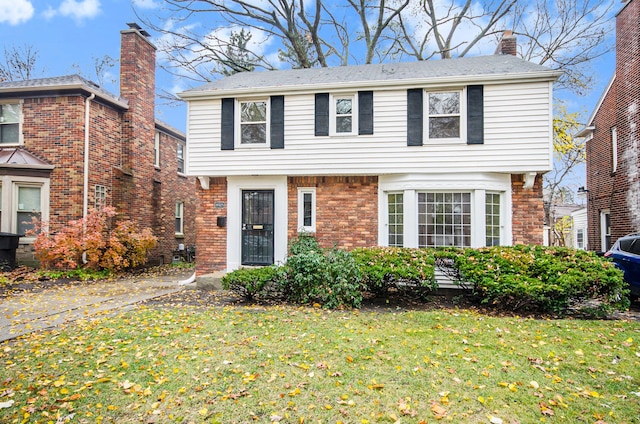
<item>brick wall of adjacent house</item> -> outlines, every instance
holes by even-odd
[[[196,206],[195,179],[177,175],[177,140],[174,135],[162,132],[160,137],[160,167],[154,167],[154,140],[156,128],[154,116],[154,89],[155,49],[139,31],[122,31],[122,48],[121,77],[122,95],[128,102],[130,109],[126,113],[96,99],[90,102],[90,141],[89,156],[90,160],[88,209],[95,207],[95,185],[106,186],[106,204],[117,208],[120,217],[134,220],[140,228],[151,227],[158,240],[158,246],[149,257],[155,262],[160,259],[171,262],[172,252],[181,243],[188,247],[195,244],[195,214]],[[42,94],[39,98],[25,99],[23,105],[23,136],[25,148],[55,166],[50,177],[50,228],[55,232],[69,221],[82,217],[84,186],[83,179],[85,112],[86,96],[64,96]],[[177,201],[184,202],[184,236],[175,237],[175,205]],[[21,245],[18,256],[19,261],[31,261],[33,257],[32,245]]]
[[[533,187],[529,189],[525,189],[523,176],[518,174],[513,174],[511,178],[512,198],[512,226],[513,244],[542,244],[543,240],[543,235],[542,224],[544,221],[544,209],[542,189],[542,176],[537,174]]]
[[[351,249],[357,247],[376,246],[378,242],[378,179],[374,176],[320,176],[316,177],[288,177],[288,217],[289,221],[288,236],[289,240],[297,235],[298,223],[298,188],[316,188],[316,237],[322,247],[328,248],[335,246],[340,248]]]
[[[615,188],[612,195],[611,230],[613,240],[628,233],[640,231],[640,101],[640,0],[633,0],[626,5],[618,15],[616,21],[616,105],[617,114],[616,125],[618,137],[618,170],[616,171]]]
[[[594,127],[593,138],[587,142],[587,174],[589,235],[589,249],[601,251],[611,246],[602,246],[601,212],[607,209],[610,213],[611,231],[611,242],[626,234],[640,231],[640,54],[640,0],[633,0],[624,5],[616,18],[616,61],[615,80],[591,122]],[[612,138],[611,130],[614,126],[617,132],[617,170],[613,172]]]
[[[225,177],[209,178],[209,189],[201,188],[200,183],[196,181],[197,201],[197,207],[198,213],[195,219],[196,232],[198,236],[196,242],[196,275],[203,275],[226,269],[227,249],[227,226],[217,226],[217,217],[227,217],[227,182]]]
[[[615,125],[616,115],[615,105],[616,101],[616,85],[613,84],[603,100],[601,105],[591,124],[595,127],[592,138],[586,142],[586,171],[588,192],[587,197],[588,231],[588,250],[602,251],[607,248],[602,246],[600,215],[603,210],[612,210],[612,195],[615,189],[620,189],[615,185],[616,176],[613,172],[612,133],[611,128]]]

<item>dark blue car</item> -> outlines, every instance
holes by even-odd
[[[624,274],[624,278],[630,285],[631,294],[636,297],[640,296],[640,233],[625,236],[618,239],[609,251],[605,253],[605,257],[611,258],[618,268],[622,270]]]

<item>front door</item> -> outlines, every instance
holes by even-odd
[[[274,190],[242,190],[242,265],[269,265],[274,263]]]

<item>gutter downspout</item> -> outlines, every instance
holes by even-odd
[[[85,118],[84,159],[84,170],[83,174],[84,178],[83,184],[84,183],[83,189],[84,193],[83,198],[83,221],[87,217],[88,211],[88,199],[89,169],[89,133],[90,103],[95,97],[95,93],[93,93],[85,100]]]

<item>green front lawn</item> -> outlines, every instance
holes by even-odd
[[[129,423],[201,422],[372,423],[419,423],[439,420],[460,423],[640,423],[640,322],[612,321],[548,320],[491,317],[460,310],[384,313],[331,311],[293,307],[241,308],[190,309],[184,308],[142,308],[114,317],[77,323],[61,330],[38,333],[22,340],[0,344],[0,422],[8,422],[106,422]]]

